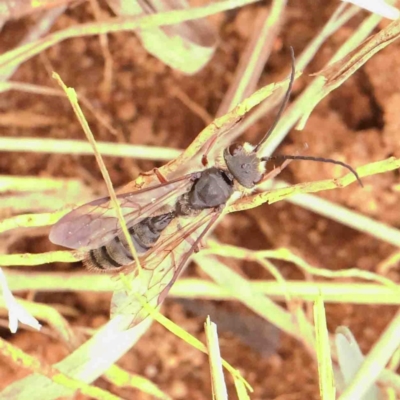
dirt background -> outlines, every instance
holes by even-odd
[[[146,52],[133,33],[109,34],[109,46],[113,61],[113,86],[109,97],[102,89],[104,62],[98,37],[71,39],[22,64],[12,80],[56,87],[50,72],[56,70],[66,83],[85,95],[97,109],[122,134],[116,139],[87,111],[86,116],[98,140],[119,141],[138,144],[185,148],[206,124],[173,94],[176,87],[213,116],[232,80],[234,72],[252,28],[252,23],[260,5],[254,5],[238,11],[227,12],[211,19],[220,33],[220,46],[210,63],[198,74],[188,77],[172,70]],[[400,142],[396,140],[400,121],[400,72],[399,43],[395,43],[376,56],[347,82],[321,103],[313,113],[303,131],[293,131],[276,153],[290,154],[307,142],[310,155],[340,159],[357,166],[400,154]],[[334,270],[355,267],[375,272],[379,263],[395,250],[389,245],[285,202],[226,217],[215,233],[222,242],[254,249],[269,249],[285,246],[314,265]],[[237,332],[221,332],[222,357],[241,370],[254,389],[251,399],[319,399],[316,365],[301,344],[281,333],[277,344],[267,340],[257,348],[249,347]],[[131,372],[146,376],[175,399],[212,399],[207,358],[155,323],[151,328],[134,348],[120,360],[119,365]],[[68,102],[64,99],[17,92],[0,94],[0,113],[14,113],[17,122],[0,124],[0,136],[85,139]],[[337,1],[321,2],[297,0],[288,5],[283,27],[261,79],[260,85],[281,80],[290,60],[289,45],[299,54],[320,29],[335,9]],[[23,176],[29,175],[67,177],[79,177],[101,195],[106,191],[94,157],[21,153],[0,153],[0,174]],[[323,197],[395,226],[400,226],[398,181],[398,171],[365,179],[365,190],[356,186],[318,194]],[[363,351],[367,351],[393,315],[394,308],[373,306],[327,305],[328,323],[331,331],[340,325],[346,325],[353,331]],[[97,327],[106,322],[109,296],[63,293],[34,296],[39,301],[68,304],[80,312],[71,322],[75,326]],[[0,334],[24,350],[50,363],[61,360],[68,352],[63,344],[42,334],[23,331],[12,337],[2,328]],[[165,315],[204,341],[202,305],[197,302],[197,311],[169,298],[164,305]],[[318,53],[301,80],[296,82],[292,98],[299,94],[310,78],[306,75],[320,70],[339,46],[354,30],[357,20],[353,20],[335,34]],[[336,174],[336,166],[294,161],[282,176],[293,183],[329,178]],[[139,171],[147,171],[160,163],[129,161],[108,157],[106,163],[115,187],[134,179]],[[93,19],[90,7],[85,3],[68,10],[55,24],[54,31]],[[29,23],[29,18],[7,23],[1,34],[0,51],[12,48]],[[36,252],[56,249],[44,237],[21,240],[13,245],[11,252]],[[150,399],[147,395],[133,390],[115,388],[102,378],[96,384],[126,399]],[[25,374],[0,360],[0,389]],[[266,130],[272,120],[271,116],[259,121],[243,137],[254,143]],[[267,273],[251,263],[244,263],[240,266],[250,279],[273,279]],[[294,266],[281,264],[281,273],[287,278],[300,278]],[[233,303],[224,307],[234,315],[248,315],[241,305]],[[29,124],[29,114],[45,116],[47,123]],[[227,376],[230,399],[236,398],[233,384]],[[49,267],[78,270],[79,265]],[[195,266],[190,266],[187,273],[196,275]],[[262,330],[264,321],[253,327]],[[271,337],[277,333],[271,328]]]

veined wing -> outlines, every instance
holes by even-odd
[[[131,316],[131,326],[136,325],[148,316],[135,294],[139,294],[145,298],[148,303],[154,307],[160,306],[185,266],[191,255],[197,250],[201,240],[211,229],[220,214],[212,210],[205,210],[195,218],[175,218],[176,225],[168,228],[149,255],[141,262],[142,268],[139,275],[136,270],[125,275],[129,283],[129,287],[120,279],[113,294],[111,305],[111,317],[118,315]]]
[[[105,197],[85,204],[73,210],[61,218],[51,229],[49,238],[53,243],[74,249],[82,248],[87,251],[93,249],[98,248],[104,245],[121,233],[121,228],[115,210],[109,197]],[[193,184],[192,175],[187,175],[169,182],[132,192],[117,195],[118,200],[126,223],[128,228],[138,223],[145,218],[155,213],[160,209],[167,206],[174,206],[178,197],[188,191]]]

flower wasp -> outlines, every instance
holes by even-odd
[[[142,267],[139,273],[109,197],[98,199],[83,205],[73,210],[60,219],[52,228],[49,237],[52,242],[73,249],[83,249],[86,253],[84,263],[88,268],[104,271],[123,271],[130,284],[128,289],[126,282],[119,280],[114,288],[111,306],[111,316],[122,315],[129,316],[133,327],[148,315],[142,306],[135,293],[143,295],[150,304],[156,307],[161,304],[193,253],[199,249],[201,241],[214,227],[225,206],[237,196],[252,192],[266,177],[265,163],[270,159],[323,161],[338,164],[349,169],[361,184],[358,174],[349,165],[335,160],[298,156],[258,157],[257,152],[274,129],[289,99],[295,75],[294,58],[292,49],[292,68],[288,88],[273,124],[262,140],[254,147],[248,144],[233,144],[224,149],[223,153],[214,166],[178,177],[168,181],[161,179],[159,184],[135,191],[117,195],[130,237],[140,259]]]

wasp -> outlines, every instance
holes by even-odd
[[[160,306],[193,253],[199,249],[201,241],[214,227],[225,206],[232,200],[235,194],[244,195],[254,190],[266,177],[266,162],[276,157],[258,157],[258,150],[267,139],[275,127],[289,99],[295,75],[294,57],[292,52],[292,70],[288,87],[274,123],[262,140],[255,147],[248,144],[233,144],[224,149],[222,156],[214,166],[142,189],[117,195],[130,237],[140,259],[142,270],[138,272],[133,258],[109,197],[98,199],[83,205],[73,210],[60,219],[51,229],[49,237],[52,242],[73,249],[83,249],[86,253],[83,263],[90,269],[112,272],[123,270],[131,285],[129,289],[119,280],[114,288],[110,315],[128,315],[133,327],[147,316],[135,293],[140,294],[146,298],[147,302],[156,307]],[[296,156],[281,156],[284,160],[299,159],[332,162],[348,168],[356,177],[361,182],[356,172],[348,165],[335,160]]]

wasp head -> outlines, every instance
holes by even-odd
[[[290,47],[292,63],[292,68],[288,88],[273,124],[260,142],[254,147],[248,144],[241,145],[239,144],[234,144],[225,149],[223,154],[224,160],[228,170],[239,184],[248,189],[252,189],[255,185],[261,181],[265,172],[264,160],[258,157],[257,154],[276,126],[285,108],[289,98],[295,76],[294,53],[292,48]]]
[[[233,144],[225,149],[223,155],[227,168],[237,182],[244,187],[250,189],[254,187],[262,178],[264,173],[262,163],[260,159],[249,144]]]

